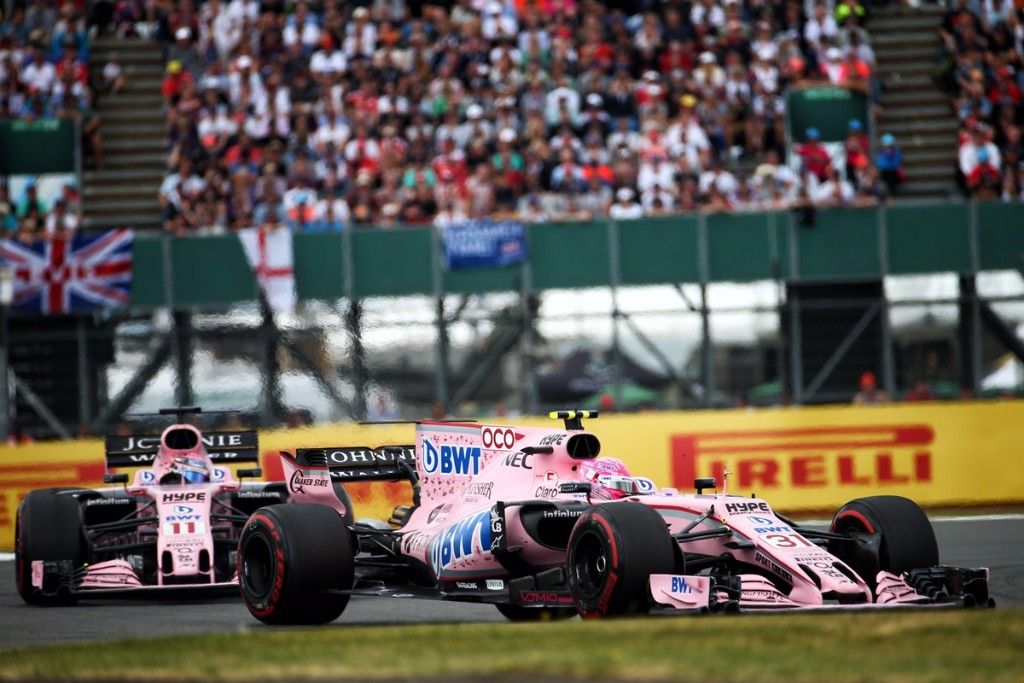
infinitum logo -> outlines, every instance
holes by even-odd
[[[726,466],[730,473],[730,486],[743,490],[768,491],[787,487],[804,488],[839,486],[878,486],[929,483],[932,478],[931,447],[935,438],[932,427],[925,424],[912,424],[718,432],[672,435],[671,446],[673,485],[683,489],[691,488],[695,477],[712,475],[721,483]]]

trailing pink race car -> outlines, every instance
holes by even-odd
[[[323,623],[340,616],[352,595],[430,598],[491,603],[510,620],[573,616],[602,616],[654,611],[673,613],[765,608],[881,607],[930,604],[989,605],[988,570],[941,567],[934,532],[925,514],[910,499],[880,495],[851,501],[837,512],[830,531],[807,530],[773,511],[765,500],[719,493],[704,493],[717,486],[713,479],[697,479],[694,495],[659,488],[649,479],[631,476],[619,460],[602,457],[599,437],[582,429],[581,418],[597,416],[584,410],[553,414],[566,421],[564,430],[437,422],[418,423],[414,446],[312,448],[282,455],[292,504],[265,507],[251,516],[240,537],[238,560],[242,594],[250,612],[265,623]],[[338,481],[407,479],[413,486],[413,507],[396,509],[390,521],[352,521],[349,501],[336,495]]]
[[[204,433],[184,420],[184,415],[202,412],[197,408],[166,409],[162,414],[178,414],[179,423],[167,427],[161,435],[107,437],[105,445],[107,468],[136,468],[130,480],[127,474],[107,474],[105,482],[122,486],[95,490],[79,488],[31,491],[18,508],[16,532],[16,575],[18,591],[26,602],[37,605],[65,604],[82,597],[102,597],[149,594],[154,591],[177,596],[193,590],[238,592],[235,556],[240,530],[252,512],[268,504],[288,501],[284,484],[241,483],[226,464],[258,460],[257,432],[248,431]],[[259,469],[238,470],[239,477],[259,477]]]

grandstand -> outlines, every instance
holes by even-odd
[[[442,314],[448,280],[426,264],[430,230],[481,218],[567,226],[566,235],[585,225],[611,245],[618,230],[661,236],[659,225],[679,228],[668,241],[714,251],[731,225],[757,225],[759,249],[777,239],[811,243],[785,226],[814,227],[817,214],[866,226],[862,245],[851,240],[848,254],[876,251],[891,229],[884,216],[831,211],[963,198],[1009,202],[1023,198],[1020,132],[1024,78],[1021,10],[1006,0],[901,6],[844,1],[712,0],[649,3],[588,0],[462,0],[434,3],[381,0],[367,3],[237,0],[92,3],[11,0],[0,21],[0,204],[2,228],[20,243],[122,227],[173,237],[232,235],[251,227],[285,226],[296,235],[326,233],[295,240],[298,272],[314,263],[357,275],[353,284],[333,275],[317,288],[354,302],[379,248],[421,249],[424,260],[402,295],[433,293]],[[236,261],[237,240],[223,238],[199,248],[163,248],[140,239],[135,255],[169,280],[136,277],[135,314],[175,302],[176,281],[205,281],[178,267],[175,254],[221,254],[224,263]],[[739,394],[786,374],[782,308],[795,289],[765,304],[778,309],[778,352],[759,339],[758,371],[738,374],[728,389]],[[669,263],[649,255],[666,276],[649,282],[711,282],[729,249]],[[220,289],[198,292],[188,305],[225,307],[252,296],[248,279]],[[978,247],[977,230],[992,222],[961,206],[941,229]],[[475,360],[496,339],[504,350],[526,343],[531,325],[517,319],[465,354]],[[785,267],[760,255],[737,278],[787,280]],[[611,261],[600,276],[567,277],[563,286],[614,286],[619,265]],[[483,291],[529,291],[503,275],[481,279]],[[714,371],[707,323],[698,371],[707,379]],[[406,227],[397,241],[364,239],[363,233]],[[977,364],[954,379],[977,390],[982,373]],[[884,278],[895,270],[883,263],[854,277]],[[982,353],[963,333],[953,355]],[[177,311],[173,326],[191,334],[187,312]],[[949,260],[973,271],[987,262],[965,257]],[[438,347],[447,351],[444,315],[438,315]],[[505,321],[513,310],[503,304],[487,314]],[[54,145],[48,120],[71,142]],[[874,284],[854,296],[882,301]],[[367,369],[354,360],[348,367],[364,382]],[[960,296],[977,296],[972,283],[961,282]],[[907,390],[919,379],[910,371],[899,383]],[[49,335],[78,334],[72,322]],[[850,278],[844,265],[831,270],[836,279]],[[937,215],[939,209],[891,215]],[[68,150],[68,159],[49,158],[58,149]],[[457,375],[473,376],[471,361]],[[407,375],[432,375],[429,366]]]

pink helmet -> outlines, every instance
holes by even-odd
[[[601,457],[586,461],[580,465],[580,473],[582,480],[592,484],[591,497],[600,499],[615,500],[639,493],[637,485],[623,462],[619,459],[608,457]]]

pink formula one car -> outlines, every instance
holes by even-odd
[[[490,603],[512,620],[653,612],[681,613],[763,608],[881,607],[932,604],[989,605],[988,570],[941,567],[935,537],[926,515],[910,500],[893,496],[864,497],[840,508],[829,532],[803,528],[774,512],[765,500],[702,491],[715,488],[714,479],[697,479],[695,495],[657,488],[651,480],[630,475],[619,460],[600,457],[599,437],[582,429],[581,418],[594,414],[572,411],[555,414],[566,422],[563,430],[456,423],[419,423],[414,446],[308,449],[282,455],[292,503],[308,504],[273,505],[257,511],[244,527],[239,544],[239,575],[243,598],[254,617],[271,624],[329,622],[341,614],[352,595],[429,598]],[[413,483],[413,507],[397,509],[390,522],[352,522],[348,501],[336,496],[334,482],[400,479]]]
[[[107,467],[136,468],[130,481],[127,474],[107,474],[106,483],[124,485],[105,489],[52,489],[32,491],[18,507],[16,534],[16,575],[18,591],[27,603],[38,605],[65,604],[80,598],[159,594],[178,597],[187,592],[238,591],[235,554],[241,528],[253,511],[268,504],[287,501],[284,484],[242,484],[224,464],[256,461],[258,454],[256,432],[217,432],[204,434],[191,424],[173,424],[159,436],[116,436],[106,438]],[[191,414],[201,412],[197,407],[160,411],[166,414]],[[261,476],[258,469],[238,470],[239,477]]]

